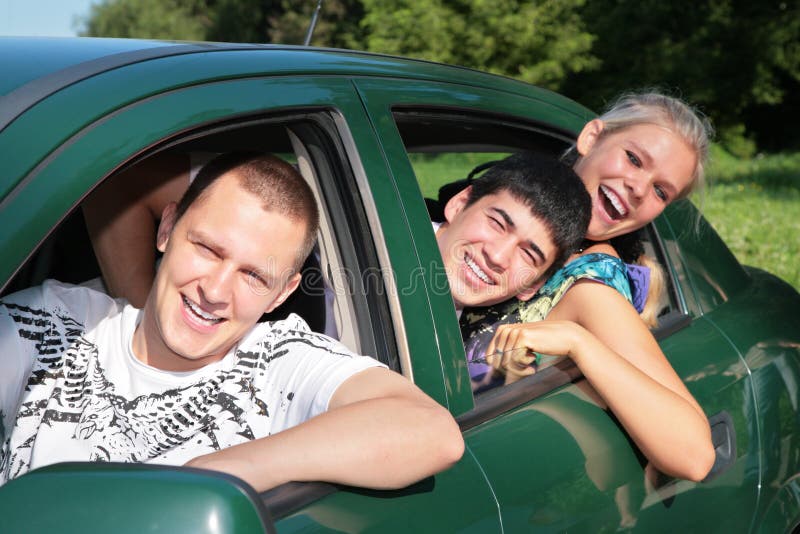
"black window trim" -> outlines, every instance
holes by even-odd
[[[296,133],[308,151],[322,188],[321,194],[325,200],[336,242],[345,267],[360,275],[346,277],[359,324],[359,333],[362,352],[369,354],[398,372],[401,368],[391,310],[387,298],[391,290],[385,286],[383,276],[374,276],[374,273],[383,273],[370,223],[352,165],[353,161],[346,151],[341,121],[335,120],[338,113],[327,110],[305,118],[319,129],[316,134],[301,125],[292,125],[291,130]]]

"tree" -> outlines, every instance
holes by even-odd
[[[529,1],[506,0],[363,0],[365,8],[363,24],[367,31],[366,45],[369,50],[397,54],[470,67],[510,76],[556,90],[567,74],[594,68],[598,60],[590,53],[593,37],[585,29],[576,11],[585,0],[551,0]]]
[[[309,0],[107,0],[92,5],[89,15],[84,21],[84,30],[79,33],[85,36],[124,37],[180,40],[207,40],[212,41],[302,44],[309,26],[316,2]],[[312,43],[321,46],[360,48],[363,41],[363,33],[359,25],[363,10],[360,0],[324,0]]]
[[[659,0],[591,0],[579,13],[588,28],[597,38],[591,51],[603,62],[596,71],[571,73],[562,89],[566,94],[596,109],[602,108],[606,102],[621,91],[643,87],[656,86],[677,94],[696,104],[712,118],[724,143],[738,147],[741,156],[753,151],[754,145],[745,141],[747,135],[760,135],[747,120],[753,110],[775,109],[787,98],[788,88],[800,81],[800,6],[781,1],[719,0],[663,2]]]
[[[115,0],[91,5],[89,15],[83,22],[85,26],[80,35],[89,36],[128,37],[159,39],[199,40],[204,38],[206,29],[210,24],[209,20],[202,15],[203,0]]]
[[[365,32],[360,23],[364,15],[364,4],[359,0],[323,0],[320,13],[314,30],[311,45],[338,48],[365,49]],[[316,0],[282,0],[282,15],[272,17],[272,42],[299,44],[303,43],[310,24],[313,12],[317,4]]]

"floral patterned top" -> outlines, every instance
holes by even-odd
[[[471,378],[478,379],[485,376],[490,368],[486,363],[471,363],[483,359],[485,352],[499,325],[543,320],[558,303],[570,287],[580,279],[590,279],[609,286],[620,292],[627,300],[632,302],[631,287],[626,266],[619,258],[604,253],[590,253],[573,260],[552,275],[532,299],[523,302],[515,298],[495,306],[484,308],[471,308],[464,311],[460,323]]]

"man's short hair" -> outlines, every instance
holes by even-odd
[[[273,155],[253,152],[229,152],[216,157],[202,168],[179,202],[176,209],[176,223],[194,202],[203,200],[210,186],[219,178],[229,172],[235,172],[240,185],[246,190],[261,199],[263,210],[281,214],[292,220],[306,225],[306,231],[294,265],[295,272],[299,270],[314,246],[319,225],[319,213],[313,193],[307,183],[295,168],[283,160]]]
[[[579,248],[585,237],[591,217],[591,199],[582,181],[572,168],[554,157],[530,152],[521,152],[497,162],[482,175],[473,181],[467,206],[485,196],[506,191],[529,207],[533,215],[541,220],[549,230],[558,252],[553,264],[543,275],[548,276],[561,267],[571,255]]]

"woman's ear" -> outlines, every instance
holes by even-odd
[[[165,252],[166,246],[176,221],[176,202],[170,202],[164,207],[158,229],[156,247],[161,253]]]
[[[586,156],[598,140],[605,126],[604,122],[599,119],[593,119],[586,124],[579,135],[576,144],[577,153],[581,156]]]
[[[452,197],[446,204],[444,208],[444,215],[447,223],[452,223],[455,218],[461,213],[465,207],[469,198],[472,186],[468,186]]]

